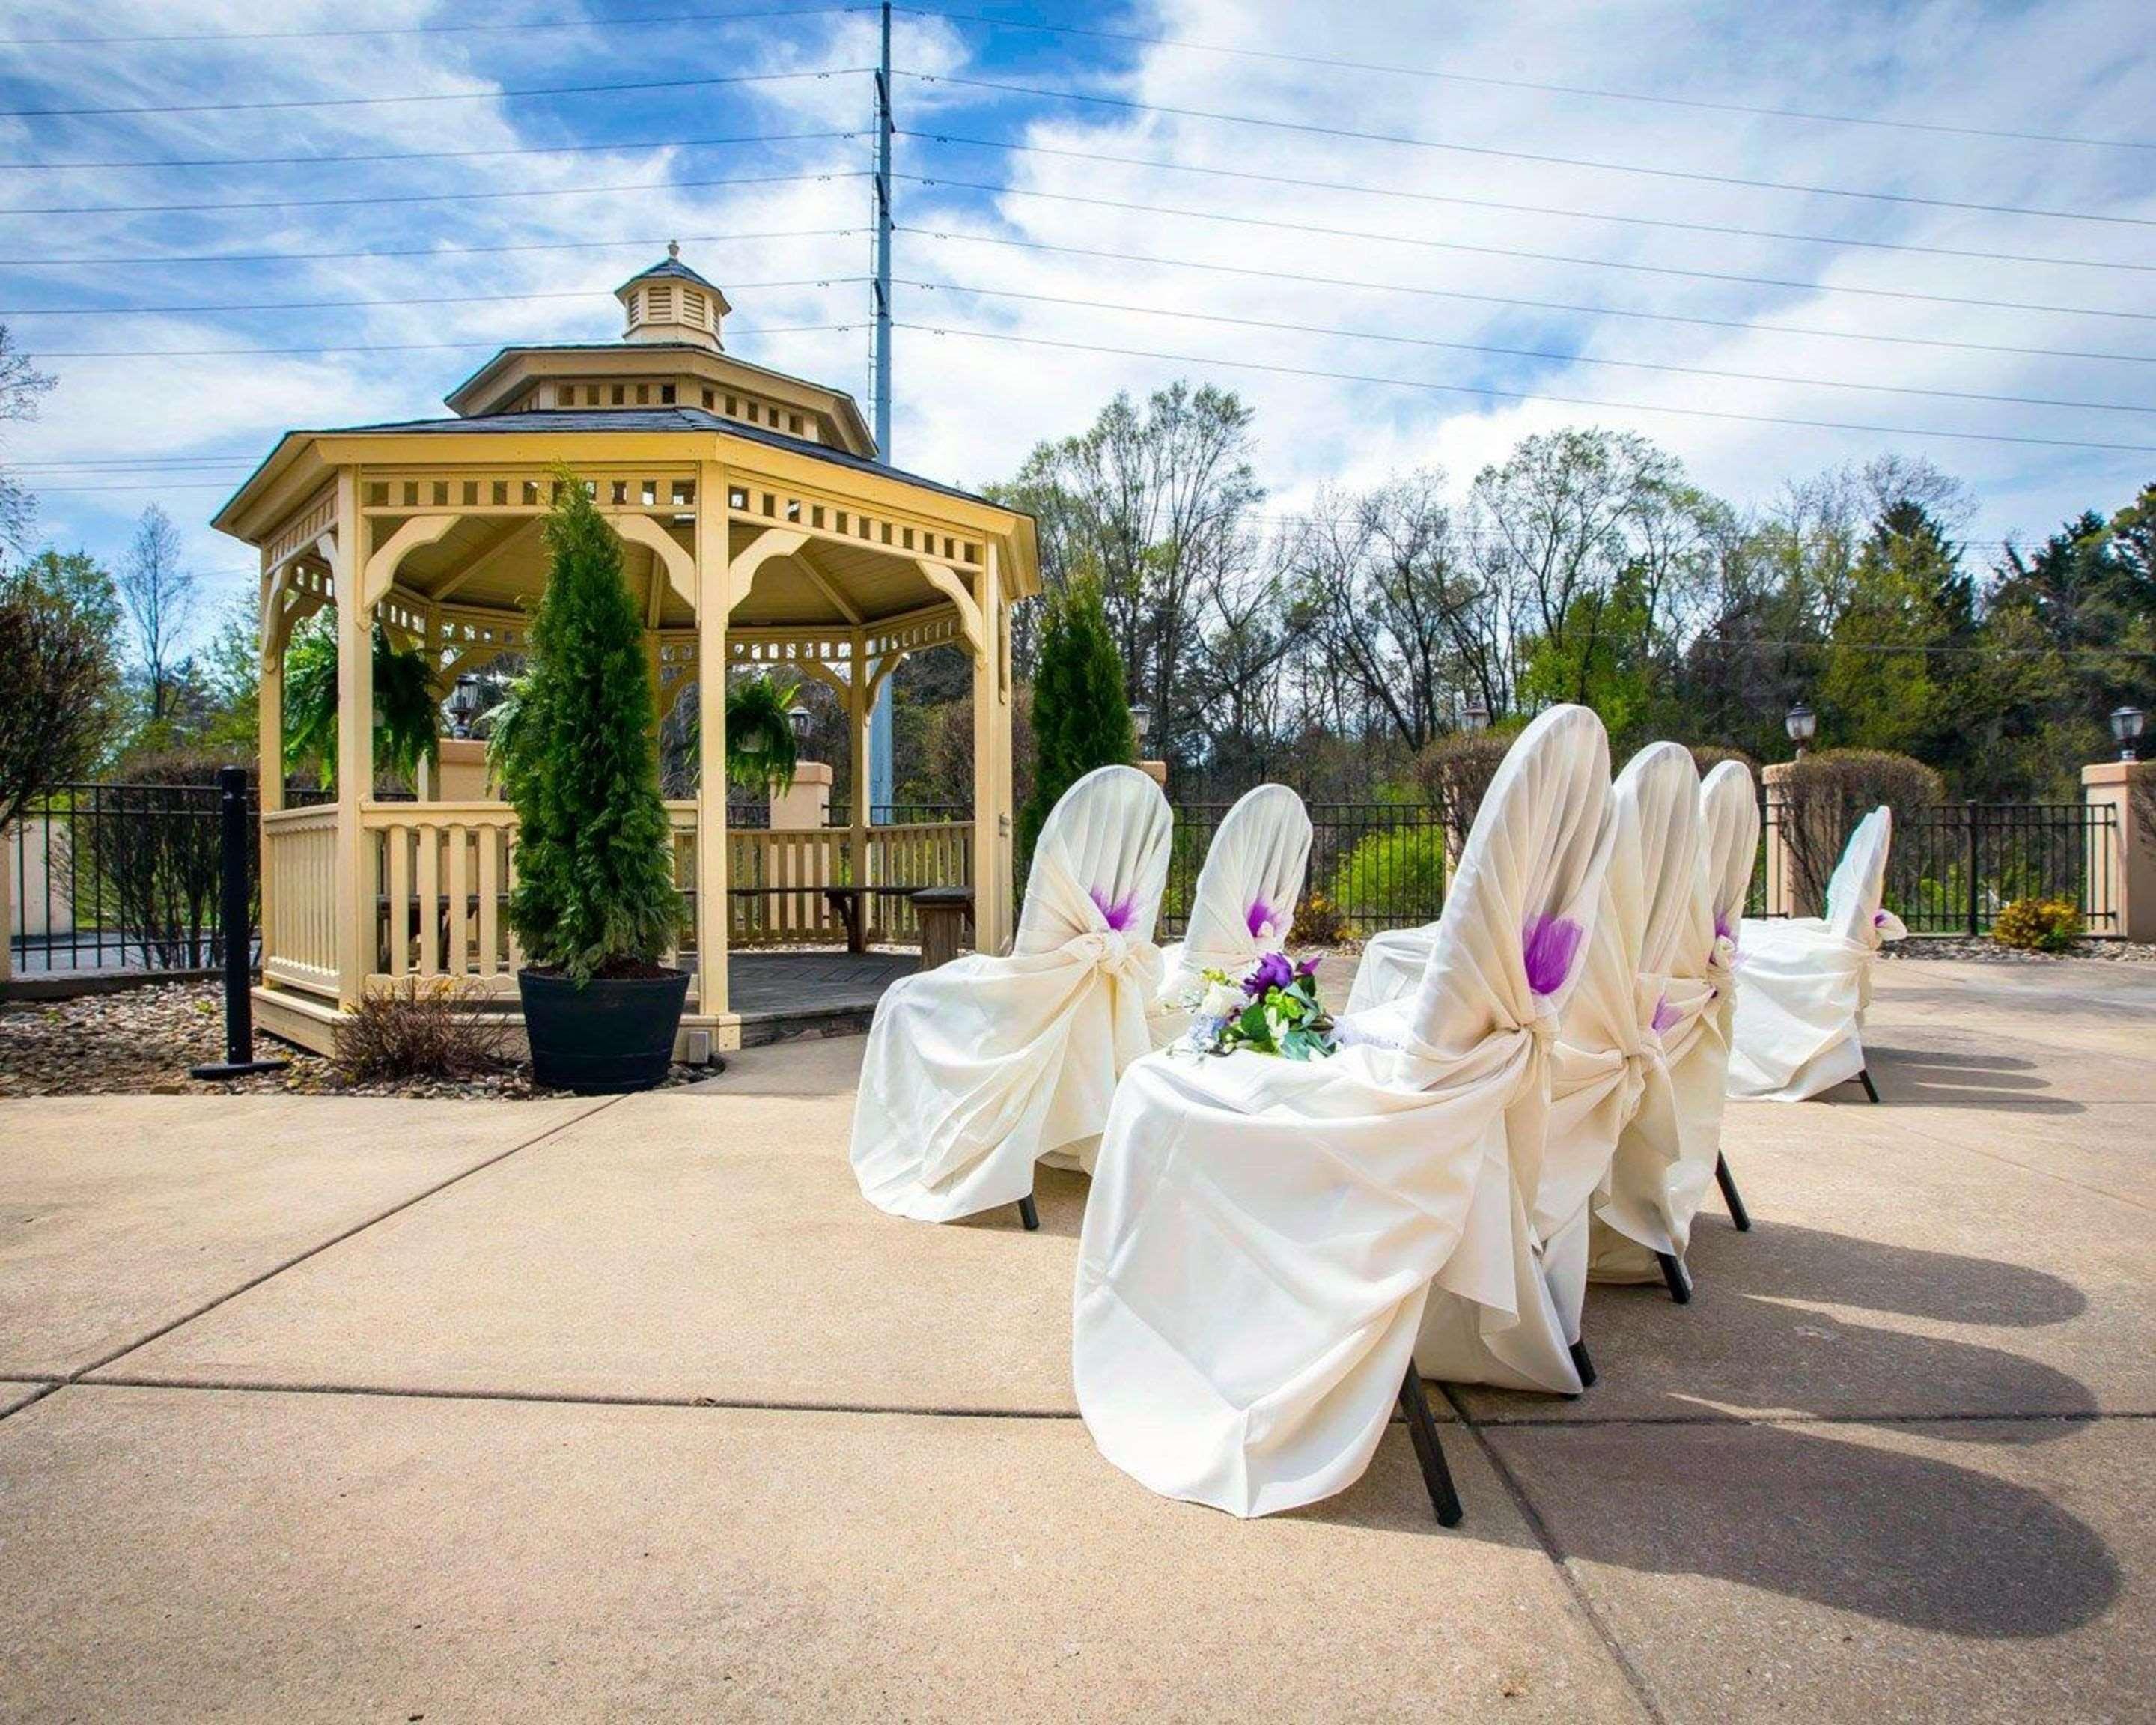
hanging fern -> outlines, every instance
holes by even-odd
[[[798,680],[758,673],[732,683],[726,692],[725,711],[727,777],[733,784],[756,795],[767,796],[790,789],[796,776],[798,755],[789,711],[799,691]]]
[[[438,757],[439,706],[432,678],[422,653],[398,649],[377,621],[372,638],[372,678],[377,718],[372,740],[376,768],[409,782],[416,780],[421,761],[433,762]],[[333,616],[325,612],[295,632],[286,658],[285,703],[285,755],[288,768],[315,764],[325,788],[334,785],[338,733],[337,649]]]

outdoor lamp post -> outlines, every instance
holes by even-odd
[[[1785,718],[1785,731],[1794,746],[1796,758],[1802,759],[1815,735],[1817,721],[1815,713],[1806,703],[1800,701],[1789,709]]]
[[[1491,711],[1486,702],[1479,696],[1470,698],[1463,711],[1462,719],[1463,729],[1471,733],[1478,733],[1486,731],[1491,723]]]
[[[2139,708],[2128,705],[2115,708],[2109,716],[2110,726],[2114,738],[2120,747],[2122,760],[2130,762],[2137,758],[2137,743],[2143,732],[2145,719],[2144,712]]]
[[[1148,737],[1152,716],[1150,706],[1141,703],[1132,706],[1130,711],[1136,741],[1142,747]]]
[[[813,715],[811,711],[805,704],[797,703],[788,709],[787,717],[797,746],[805,745],[808,737]]]
[[[476,674],[466,673],[455,679],[449,705],[454,737],[460,740],[469,738],[480,707],[480,682]]]

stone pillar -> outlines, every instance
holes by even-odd
[[[2092,819],[2087,834],[2089,908],[2092,912],[2115,911],[2117,922],[2109,927],[2092,920],[2092,932],[2118,934],[2137,942],[2156,942],[2156,761],[2111,761],[2084,766],[2082,773],[2084,806],[2092,811],[2110,809],[2114,827],[2100,829]]]
[[[1165,790],[1168,777],[1168,766],[1164,761],[1141,759],[1135,763],[1137,769]]]
[[[482,739],[444,737],[438,742],[439,757],[434,775],[434,800],[447,802],[469,802],[499,799],[496,789],[490,784],[486,757],[486,744]]]
[[[786,790],[773,792],[769,799],[769,824],[772,830],[821,830],[825,829],[834,773],[828,762],[798,762],[793,785]]]

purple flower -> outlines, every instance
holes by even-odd
[[[1276,952],[1264,954],[1243,983],[1245,993],[1253,999],[1261,998],[1270,988],[1287,988],[1296,981],[1296,971],[1284,954]]]
[[[1295,975],[1299,979],[1306,980],[1314,977],[1320,963],[1319,955],[1312,954],[1295,966]]]
[[[1570,919],[1543,913],[1532,917],[1523,930],[1523,959],[1531,988],[1537,996],[1555,993],[1564,983],[1584,936],[1581,926]]]
[[[1101,888],[1089,889],[1089,895],[1111,930],[1119,932],[1126,932],[1133,920],[1135,909],[1135,895],[1128,895],[1121,900],[1111,902]]]
[[[1657,1038],[1665,1035],[1680,1022],[1681,1015],[1670,1004],[1665,992],[1658,999],[1650,1022],[1650,1028]]]
[[[1276,909],[1261,898],[1252,901],[1246,912],[1246,924],[1248,931],[1253,938],[1262,938],[1269,932],[1275,932],[1273,927]]]

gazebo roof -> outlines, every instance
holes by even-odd
[[[719,289],[692,268],[680,262],[677,257],[670,257],[628,279],[614,291],[619,295],[637,282],[656,278],[681,280],[702,286],[723,297]]]

